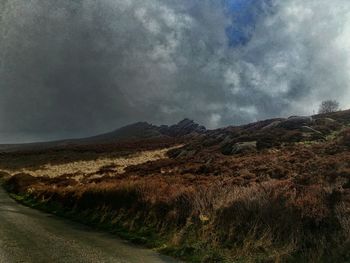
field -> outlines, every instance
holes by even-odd
[[[83,149],[67,148],[50,151],[34,151],[5,153],[1,155],[0,166],[7,190],[18,200],[26,204],[71,218],[115,233],[190,262],[345,262],[350,260],[350,130],[348,126],[349,111],[330,116],[335,120],[326,124],[320,121],[312,127],[323,133],[307,134],[303,132],[278,128],[266,131],[259,126],[271,125],[272,121],[240,127],[233,127],[179,140],[167,140],[160,142],[143,141],[128,147],[101,146],[99,151]],[[257,150],[226,154],[227,144],[226,134],[233,134],[231,143],[256,140],[258,146]]]

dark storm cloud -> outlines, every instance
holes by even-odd
[[[177,1],[161,0],[73,0],[1,0],[0,5],[0,132],[3,136],[0,141],[30,140],[82,136],[110,130],[131,122],[142,120],[158,123],[173,123],[185,117],[192,118],[210,127],[234,124],[281,115],[312,113],[320,100],[331,97],[340,101],[344,107],[348,106],[349,61],[350,3],[345,0],[328,1],[324,0],[249,1],[231,0],[183,0]]]

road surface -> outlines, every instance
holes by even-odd
[[[130,244],[111,235],[93,230],[82,225],[59,218],[58,217],[25,207],[17,203],[9,197],[5,191],[0,186],[0,263],[15,263],[19,262],[28,263],[53,263],[57,262],[72,263],[101,263],[105,262],[122,263],[157,263],[166,262],[173,263],[177,261],[167,257],[162,256],[151,250],[141,248]]]

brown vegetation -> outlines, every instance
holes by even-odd
[[[108,224],[110,228],[122,228],[148,239],[156,238],[162,244],[156,243],[164,250],[191,261],[218,262],[344,262],[350,259],[350,160],[350,131],[345,126],[347,117],[335,112],[341,121],[322,119],[316,120],[312,128],[322,130],[322,136],[309,136],[299,130],[286,130],[276,127],[263,132],[262,128],[273,122],[267,121],[244,127],[209,132],[187,142],[184,147],[169,151],[169,156],[128,166],[123,173],[118,173],[115,166],[104,163],[92,173],[100,176],[83,177],[80,181],[72,180],[73,174],[61,174],[55,178],[43,177],[34,177],[27,173],[20,173],[8,178],[6,185],[9,191],[40,203],[54,206],[70,214],[78,215],[81,219],[99,225]],[[222,155],[221,148],[227,136],[231,136],[231,143],[255,140],[264,145],[253,152],[244,152],[233,155]],[[274,141],[272,136],[277,134],[278,138]]]
[[[17,174],[7,182],[13,193],[26,193],[44,202],[54,202],[68,210],[73,210],[79,213],[93,212],[102,222],[106,218],[131,230],[140,229],[145,226],[167,239],[167,246],[185,250],[194,254],[204,250],[218,251],[232,259],[253,261],[259,258],[264,261],[284,261],[293,257],[315,262],[331,257],[344,255],[350,230],[348,222],[350,165],[350,156],[347,150],[336,144],[306,146],[296,145],[277,150],[233,157],[229,156],[200,154],[188,160],[163,159],[129,167],[124,175],[87,180],[79,184],[64,176],[55,180],[47,178],[34,178],[27,174]],[[100,172],[107,168],[102,166]]]

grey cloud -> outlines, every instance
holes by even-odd
[[[3,136],[0,142],[20,140],[41,140],[57,138],[85,136],[114,129],[125,124],[141,120],[157,123],[173,123],[186,116],[212,128],[225,125],[237,124],[265,118],[291,114],[310,114],[322,99],[331,97],[337,99],[346,107],[348,98],[350,42],[347,37],[350,31],[349,3],[345,0],[328,1],[324,0],[296,0],[276,1],[270,7],[274,11],[257,19],[250,41],[245,46],[229,47],[225,29],[232,23],[220,1],[208,0],[183,0],[177,1],[161,0],[83,0],[11,0],[0,3],[0,132]]]

